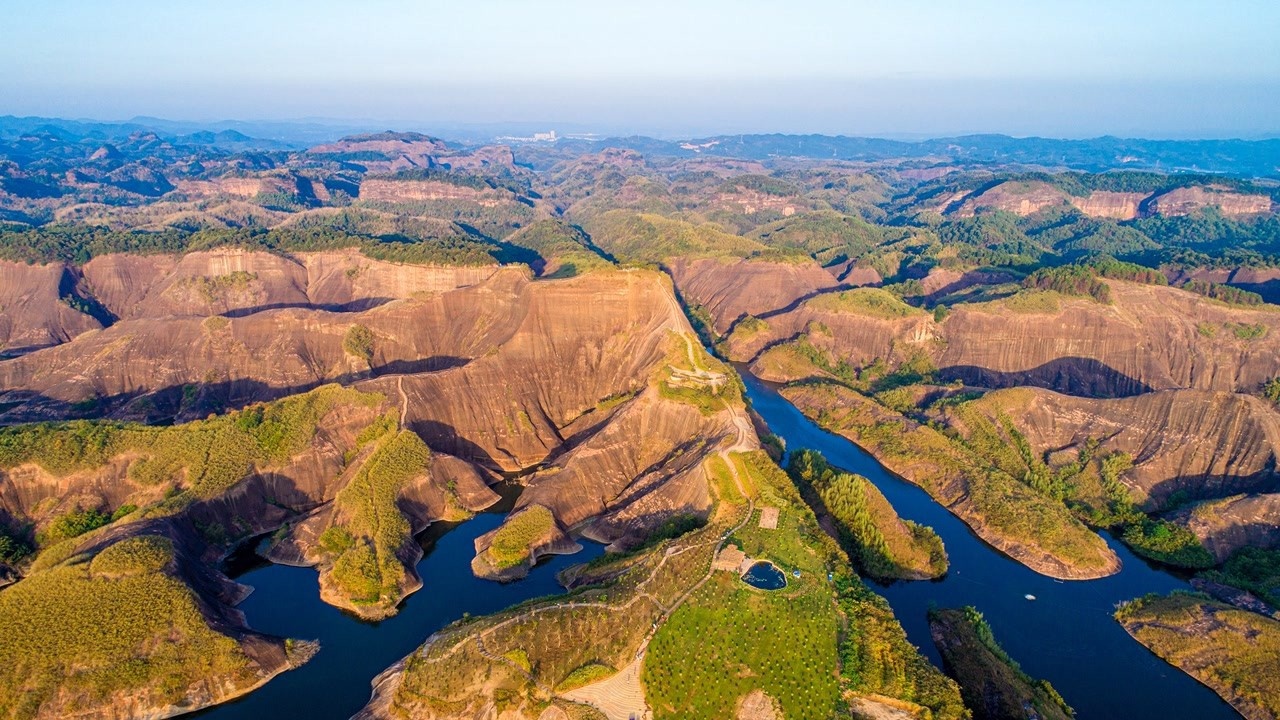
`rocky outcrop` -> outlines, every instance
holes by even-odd
[[[515,202],[515,195],[509,191],[486,188],[482,189],[443,181],[427,180],[407,180],[372,178],[362,181],[360,188],[360,199],[364,201],[377,201],[395,203],[421,201],[461,201],[472,202],[484,207],[496,207],[500,205]]]
[[[1244,194],[1213,187],[1181,187],[1153,196],[1146,200],[1142,209],[1143,214],[1164,216],[1168,217],[1190,215],[1211,207],[1217,208],[1225,217],[1244,217],[1256,215],[1268,214],[1272,212],[1272,202],[1270,196],[1258,194]]]
[[[1280,414],[1268,403],[1249,395],[1193,390],[1170,390],[1117,399],[1097,399],[1073,397],[1033,387],[993,392],[967,407],[994,422],[1003,418],[1009,419],[1039,456],[1066,451],[1066,457],[1090,440],[1099,441],[1099,452],[1125,452],[1134,460],[1134,467],[1120,479],[1148,509],[1159,509],[1174,495],[1191,499],[1214,498],[1276,487],[1280,480],[1276,473],[1277,453],[1280,449]],[[1216,510],[1203,506],[1203,514],[1217,514]],[[963,419],[951,417],[950,421],[963,427]]]
[[[966,198],[952,212],[959,217],[972,217],[980,212],[993,211],[1002,211],[1021,216],[1027,216],[1049,207],[1064,205],[1068,202],[1068,195],[1062,190],[1047,183],[1035,182],[1010,181],[1001,183],[991,188]]]
[[[668,266],[677,285],[685,299],[706,308],[714,319],[716,332],[725,333],[744,315],[761,316],[789,308],[798,301],[822,291],[837,287],[839,283],[827,272],[812,261],[790,263],[708,258],[695,260],[675,259]]]
[[[62,343],[85,332],[102,328],[101,323],[93,317],[72,307],[64,298],[71,299],[71,292],[76,284],[74,271],[59,263],[37,265],[0,261],[0,358]]]
[[[1140,209],[1147,196],[1143,193],[1129,192],[1093,191],[1087,196],[1083,197],[1073,196],[1069,198],[1070,203],[1081,212],[1088,216],[1121,220],[1131,220],[1140,216]]]
[[[1218,562],[1223,562],[1236,551],[1245,547],[1272,548],[1280,547],[1280,493],[1270,492],[1237,495],[1201,503],[1177,512],[1170,519],[1191,530]]]
[[[971,217],[982,212],[1001,211],[1024,217],[1048,208],[1069,205],[1088,216],[1122,220],[1153,216],[1173,217],[1190,215],[1214,206],[1226,217],[1246,217],[1273,213],[1272,199],[1267,195],[1238,193],[1223,188],[1194,186],[1180,187],[1154,194],[1137,192],[1092,191],[1086,196],[1074,196],[1047,182],[1035,181],[1007,181],[968,195],[953,196],[939,208],[959,217]]]
[[[788,312],[768,316],[767,324],[730,337],[725,345],[732,360],[753,362],[768,347],[802,334],[832,357],[858,368],[879,358],[891,363],[920,352],[929,356],[945,377],[984,387],[1038,386],[1080,396],[1125,396],[1153,390],[1186,388],[1232,392],[1254,392],[1265,381],[1280,374],[1280,315],[1267,308],[1250,309],[1227,306],[1180,289],[1109,280],[1113,302],[1105,305],[1088,298],[1041,295],[975,305],[957,305],[942,323],[923,313],[884,318],[859,312],[822,309],[822,303],[806,302]]]
[[[82,267],[86,290],[120,319],[158,318],[177,316],[244,315],[263,310],[287,307],[312,307],[333,310],[368,309],[392,300],[448,291],[476,284],[500,271],[498,265],[477,267],[408,265],[370,259],[355,249],[289,255],[229,248],[180,255],[109,254],[92,259]]]

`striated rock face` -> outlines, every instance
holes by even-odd
[[[1193,187],[1184,187],[1151,197],[1145,203],[1143,214],[1167,216],[1180,216],[1192,214],[1210,207],[1217,207],[1226,217],[1237,217],[1272,213],[1272,203],[1270,197],[1263,195],[1249,195],[1231,192],[1215,188]]]
[[[371,178],[363,181],[360,187],[360,199],[367,201],[400,202],[414,201],[459,200],[474,202],[485,207],[495,207],[502,204],[515,202],[515,195],[509,191],[494,189],[479,189],[441,181],[421,180],[400,180]]]
[[[782,196],[740,188],[733,192],[721,193],[712,198],[712,204],[719,207],[747,214],[752,214],[765,211],[773,211],[779,213],[785,218],[795,214],[798,209],[807,209],[807,202],[792,196]]]
[[[960,217],[972,217],[982,211],[1003,211],[1022,216],[1031,215],[1045,208],[1068,203],[1068,197],[1065,192],[1047,183],[1018,181],[1001,183],[983,192],[967,197],[953,212]]]
[[[265,174],[242,176],[228,176],[210,180],[180,180],[171,193],[189,200],[226,196],[244,199],[252,199],[260,195],[278,193],[286,195],[307,197],[315,195],[310,181],[290,173],[270,173]],[[323,185],[316,184],[320,189]]]
[[[678,513],[703,512],[709,505],[704,476],[695,467],[706,450],[739,439],[747,420],[732,413],[704,413],[693,405],[665,398],[649,387],[655,373],[672,363],[673,339],[691,332],[664,276],[649,272],[599,272],[557,281],[531,281],[523,269],[503,269],[470,286],[398,300],[359,312],[337,313],[304,307],[260,311],[241,317],[165,317],[124,320],[91,337],[0,364],[0,380],[8,422],[86,414],[126,418],[197,418],[213,410],[280,397],[336,380],[384,395],[398,408],[401,420],[439,456],[453,456],[494,471],[515,472],[550,464],[532,478],[523,502],[545,504],[566,529],[597,518],[592,534],[612,542]],[[344,349],[344,337],[355,324],[368,328],[374,340],[367,362]],[[334,263],[334,255],[310,262],[316,271]],[[421,274],[404,279],[407,284],[444,279]],[[435,515],[430,502],[420,518]]]
[[[1046,297],[1044,305],[1029,309],[1003,301],[974,306],[958,305],[942,324],[922,313],[888,318],[816,309],[812,302],[767,319],[767,328],[731,336],[726,344],[732,360],[753,361],[769,346],[807,332],[812,343],[858,367],[881,357],[891,363],[918,351],[927,354],[945,377],[992,388],[1032,385],[1084,396],[1121,396],[1162,389],[1188,388],[1234,392],[1253,392],[1265,381],[1280,374],[1280,315],[1265,309],[1232,308],[1174,288],[1109,281],[1114,304],[1104,305],[1086,298]]]
[[[724,333],[743,315],[760,316],[788,308],[799,300],[821,291],[837,287],[840,283],[814,262],[790,263],[710,259],[687,260],[682,258],[671,261],[670,270],[678,288],[688,301],[695,302],[708,310],[714,319],[716,332]]]
[[[1101,452],[1122,451],[1134,458],[1134,467],[1121,479],[1149,508],[1161,508],[1175,492],[1189,498],[1211,498],[1275,487],[1280,480],[1276,474],[1277,450],[1280,446],[1280,415],[1271,405],[1255,397],[1233,393],[1186,390],[1164,391],[1117,399],[1097,399],[1072,397],[1041,389],[1023,388],[993,392],[971,406],[991,419],[1007,418],[1021,431],[1034,451],[1040,455],[1079,447],[1090,438],[1100,441]]]
[[[438,267],[403,265],[370,259],[355,250],[302,253],[293,256],[226,248],[177,256],[114,254],[94,258],[82,268],[86,283],[93,296],[120,319],[157,318],[179,316],[241,315],[262,309],[312,306],[330,309],[366,309],[396,299],[412,297],[416,294],[442,292],[478,283],[499,271],[498,266],[464,267]]]
[[[1093,191],[1086,197],[1069,197],[1070,203],[1087,216],[1120,220],[1130,220],[1138,217],[1142,203],[1146,199],[1146,195],[1139,193],[1127,192]]]
[[[58,263],[38,265],[0,261],[0,357],[58,344],[90,330],[102,328],[101,324],[92,317],[74,309],[60,299],[77,284],[73,271]]]
[[[1083,197],[1073,196],[1048,183],[1032,181],[1008,181],[966,196],[963,192],[952,197],[936,209],[949,212],[959,217],[972,217],[980,212],[1001,211],[1025,217],[1045,209],[1069,204],[1088,216],[1124,220],[1148,216],[1182,216],[1196,213],[1210,207],[1216,207],[1227,217],[1239,217],[1273,213],[1271,198],[1265,195],[1249,195],[1212,187],[1183,187],[1157,194],[1128,192],[1094,191]]]
[[[1170,519],[1191,530],[1217,561],[1222,562],[1237,550],[1247,547],[1272,548],[1280,547],[1280,493],[1269,492],[1254,494],[1243,494],[1202,503],[1175,513]]]

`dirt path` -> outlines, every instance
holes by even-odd
[[[408,406],[408,398],[403,387],[403,376],[397,376],[397,386],[401,399],[400,427],[402,428],[406,427]]]

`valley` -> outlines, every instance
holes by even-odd
[[[1235,635],[1270,632],[1280,570],[1280,310],[1271,286],[1280,273],[1279,193],[1269,179],[918,157],[776,155],[763,135],[694,149],[634,139],[462,146],[417,133],[377,132],[298,149],[245,150],[133,132],[125,136],[5,135],[0,126],[0,526],[0,718],[203,717],[656,718],[1012,717],[1029,704],[1042,716],[1267,717],[1276,688],[1235,682],[1266,664]],[[1179,624],[1178,608],[1204,615],[1191,630]],[[1214,621],[1215,635],[1207,647],[1193,628]]]

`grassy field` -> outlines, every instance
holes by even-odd
[[[209,628],[197,607],[195,596],[184,584],[165,573],[174,556],[169,540],[156,537],[133,537],[109,547],[88,562],[79,562],[36,573],[0,593],[0,718],[31,718],[51,699],[81,698],[90,704],[123,693],[160,704],[181,699],[192,685],[203,681],[226,682],[235,685],[251,685],[255,678],[237,642]]]
[[[1169,596],[1149,596],[1127,603],[1116,612],[1116,617],[1129,633],[1159,656],[1205,683],[1249,718],[1280,717],[1280,621],[1232,607],[1195,594],[1176,593]]]
[[[930,707],[937,717],[962,717],[963,711],[956,688],[912,648],[884,601],[869,591],[850,573],[846,557],[818,527],[816,520],[786,475],[761,452],[747,456],[743,465],[756,489],[756,504],[781,509],[778,529],[760,529],[757,515],[729,539],[750,557],[769,559],[785,572],[789,585],[779,591],[760,591],[747,586],[731,573],[718,573],[683,605],[656,634],[645,662],[644,681],[656,718],[732,718],[738,699],[759,688],[779,702],[787,718],[825,718],[841,716],[846,693],[882,693]]]
[[[930,612],[931,632],[949,671],[959,682],[964,699],[978,720],[991,720],[1026,717],[1026,707],[1032,707],[1042,720],[1070,720],[1074,713],[1048,681],[1031,679],[997,643],[988,624],[976,609],[967,607],[962,609],[943,609]]]

